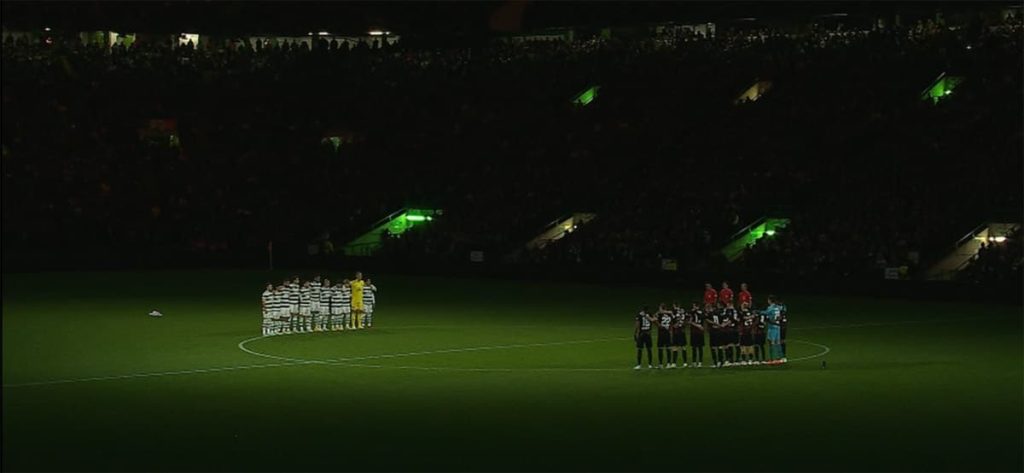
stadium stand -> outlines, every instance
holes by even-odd
[[[857,30],[813,30],[799,34],[772,29],[716,34],[491,43],[485,46],[418,49],[387,43],[349,47],[325,40],[282,44],[239,42],[229,49],[141,40],[108,48],[73,37],[33,41],[6,37],[3,50],[3,233],[6,262],[70,261],[84,253],[130,264],[156,256],[177,261],[248,261],[268,244],[303,253],[310,243],[328,240],[338,249],[399,207],[444,209],[443,216],[413,231],[383,238],[379,258],[464,262],[474,250],[513,265],[587,265],[657,269],[666,257],[678,261],[680,269],[739,268],[842,277],[882,278],[884,268],[903,267],[910,278],[990,209],[1021,209],[1021,24],[1011,18],[982,27],[930,24]],[[732,264],[718,251],[745,225],[780,208],[792,223],[772,237],[761,239]],[[574,212],[594,213],[597,218],[553,243],[522,251],[545,223]],[[980,256],[964,278],[1010,271],[1016,245]],[[942,100],[922,100],[921,91],[947,70],[964,79]],[[753,100],[735,101],[754,84],[765,84]],[[578,94],[596,85],[599,92],[582,108]]]

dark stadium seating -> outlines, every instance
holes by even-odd
[[[130,263],[153,256],[202,264],[260,260],[269,240],[283,254],[301,251],[326,233],[338,248],[384,215],[406,205],[446,209],[431,226],[384,241],[380,259],[463,262],[471,250],[483,250],[506,263],[545,267],[589,264],[657,270],[663,257],[679,260],[681,269],[756,270],[878,280],[884,267],[909,266],[913,274],[965,231],[996,211],[1021,211],[1021,27],[1012,23],[979,28],[928,26],[853,31],[817,30],[798,35],[771,30],[698,37],[508,44],[442,49],[313,47],[220,50],[139,43],[107,50],[72,40],[44,43],[8,42],[3,49],[3,197],[5,262],[69,261],[85,253]],[[783,212],[794,224],[729,265],[717,251],[732,234],[758,217]],[[524,251],[524,243],[551,219],[576,211],[595,212],[599,218],[543,250]],[[966,77],[954,94],[934,104],[920,93],[942,71]],[[995,265],[980,257],[970,275],[1020,274],[1020,244]],[[178,144],[145,138],[152,119],[174,119]],[[774,87],[757,102],[733,105],[737,95],[757,80],[771,80]],[[591,83],[602,85],[597,100],[583,108],[569,100]],[[337,129],[359,137],[335,149],[320,140]]]

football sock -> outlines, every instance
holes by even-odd
[[[731,362],[735,361],[734,356],[734,352],[733,347],[730,346],[726,348],[726,360],[730,362]]]
[[[698,357],[698,350],[696,346],[692,347],[691,348],[691,358],[692,358],[694,362],[698,362],[699,358]]]
[[[686,353],[685,348],[683,348],[679,351],[681,352],[677,352],[677,358],[681,353],[682,361],[685,365],[687,362],[687,357]]]
[[[653,364],[653,355],[652,350],[653,349],[648,346],[646,349],[647,354],[648,364]]]
[[[782,357],[785,357],[786,355],[786,345],[787,344],[783,343],[780,345],[781,349],[781,353]]]
[[[718,357],[717,350],[716,346],[711,348],[711,353],[713,361],[714,364],[718,364]]]
[[[642,353],[643,353],[642,349],[638,348],[637,351],[636,355],[637,359],[637,365],[640,365],[642,362]]]
[[[658,350],[658,358],[659,364],[660,366],[663,362],[663,359],[664,349],[660,348]]]

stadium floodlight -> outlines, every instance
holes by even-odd
[[[49,32],[51,31],[51,28],[49,27],[44,27],[44,31]]]
[[[416,222],[420,222],[425,221],[428,219],[426,216],[418,215],[407,215],[405,220]]]
[[[775,234],[775,230],[773,229],[769,229],[765,231],[765,235],[771,237],[769,236],[773,236]]]
[[[385,31],[377,30],[372,30],[367,33],[371,36],[382,36],[386,34],[386,32]]]
[[[325,31],[321,31],[317,33],[317,35],[322,36],[326,36],[330,34],[329,32]]]
[[[585,106],[591,103],[597,96],[598,92],[601,87],[597,85],[588,87],[579,93],[574,97],[573,102],[578,105]]]
[[[993,241],[997,243],[1002,243],[1006,241],[1006,237],[1004,236],[995,236],[997,237],[992,237],[991,236],[990,241]]]

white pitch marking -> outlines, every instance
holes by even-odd
[[[174,371],[142,373],[108,376],[57,380],[33,382],[8,384],[4,384],[3,388],[49,385],[94,381],[114,380],[164,376],[186,374],[192,374],[239,370],[286,366],[290,366],[300,364],[309,364],[305,362],[289,362],[287,363],[276,363],[257,365],[249,365]]]
[[[193,374],[213,372],[288,366],[306,364],[326,364],[318,361],[303,361],[259,353],[244,348],[245,343],[265,337],[261,336],[248,339],[239,343],[239,348],[246,352],[256,356],[287,361],[288,362],[259,365],[249,365],[202,369],[130,374],[113,376],[96,377],[7,384],[2,385],[3,388],[36,386],[96,381],[141,378],[185,374]],[[982,319],[994,319],[1003,317],[973,317],[957,319],[904,321],[861,324],[832,325],[803,327],[793,327],[789,330],[817,329],[850,328],[927,323],[931,324]],[[465,327],[460,325],[440,325],[402,326],[395,326],[390,328],[421,328]],[[818,345],[827,349],[822,353],[808,357],[792,360],[800,361],[821,356],[829,352],[828,346]],[[607,370],[618,370],[609,368],[599,368],[587,369],[579,368],[578,370],[588,370],[592,371]],[[512,327],[527,327],[527,325],[509,326]]]
[[[351,363],[347,361],[355,361],[403,356],[410,356],[461,351],[472,351],[482,349],[514,348],[530,346],[546,346],[559,344],[582,343],[601,341],[619,341],[626,340],[630,338],[613,338],[582,341],[562,342],[484,347],[474,347],[466,349],[458,349],[388,355],[381,355],[347,358],[336,360],[304,360],[309,363],[317,363],[332,366],[387,369],[398,369],[432,371],[494,372],[611,372],[632,371],[632,368],[565,368],[561,367],[545,368],[478,368],[399,366],[381,365],[358,363]],[[812,345],[823,349],[819,353],[789,360],[790,362],[803,361],[823,356],[830,352],[830,347],[821,344],[793,339],[788,342]],[[259,353],[259,355],[275,359],[275,355]],[[730,367],[740,368],[743,366],[731,366]],[[713,369],[709,366],[702,369]],[[252,353],[258,353],[247,350],[246,351]]]
[[[563,345],[593,343],[609,341],[622,341],[631,339],[627,337],[551,342],[536,343],[470,347],[427,351],[372,355],[334,359],[316,360],[310,360],[284,357],[258,352],[249,349],[244,345],[249,342],[267,337],[260,336],[248,339],[238,344],[239,348],[248,353],[258,356],[296,363],[339,364],[351,361],[355,361],[428,355],[502,349],[525,348]]]

